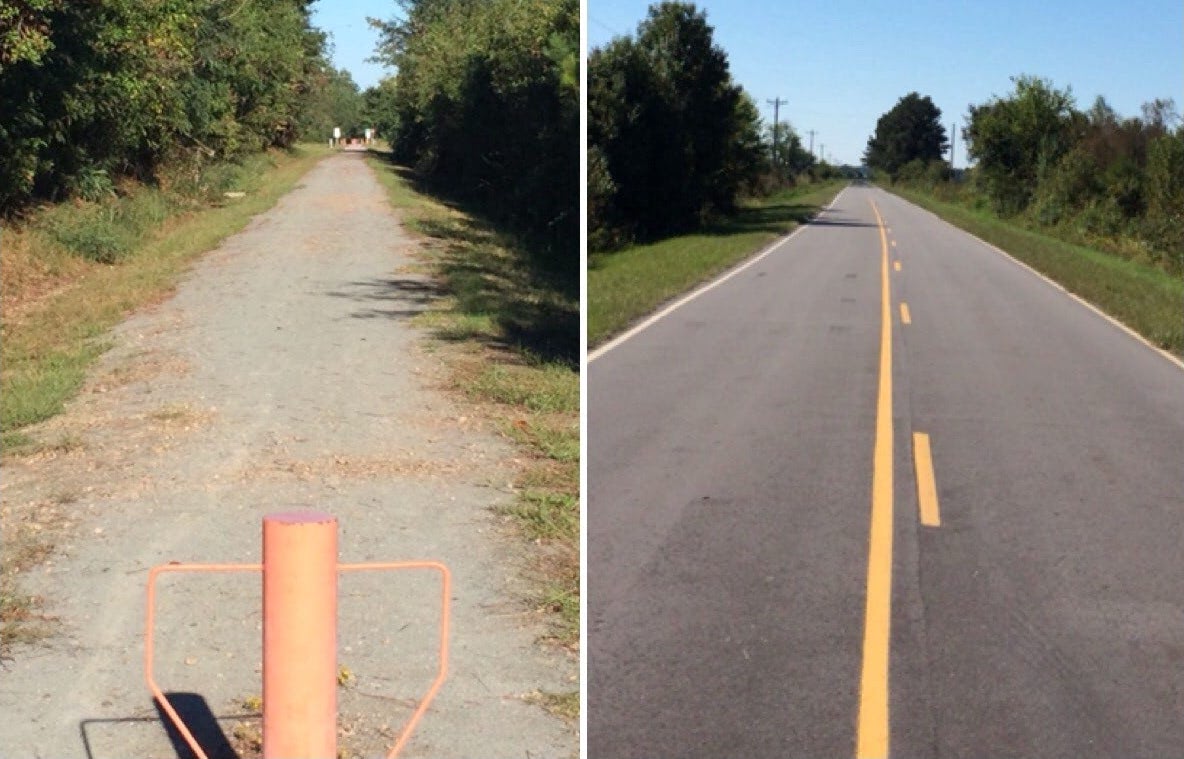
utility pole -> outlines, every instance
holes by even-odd
[[[814,140],[815,130],[809,130],[810,141],[810,145],[809,150],[812,157],[814,156]]]
[[[779,96],[772,100],[765,101],[774,106],[774,120],[773,143],[773,166],[775,171],[778,169],[777,158],[779,111],[779,105],[788,101],[782,100]]]
[[[825,145],[820,142],[819,153],[819,162],[825,162]]]
[[[956,122],[951,125],[950,153],[951,151],[950,160],[951,171],[954,167],[956,134]]]

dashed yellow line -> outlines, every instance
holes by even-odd
[[[889,746],[888,682],[891,611],[893,528],[893,443],[891,309],[888,246],[885,226],[876,205],[871,202],[881,233],[881,332],[879,382],[873,464],[866,603],[856,747],[856,759],[887,759]]]
[[[903,324],[911,324],[911,314],[907,303],[901,302],[900,306],[901,320]]]
[[[931,527],[937,527],[941,525],[940,512],[931,453],[930,439],[928,434],[916,432],[913,435],[913,441],[920,519],[923,525]]]
[[[902,266],[901,261],[897,260],[893,262],[894,270],[898,272],[901,271]]]

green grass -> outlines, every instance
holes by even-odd
[[[529,700],[541,706],[557,716],[573,721],[579,720],[580,711],[580,695],[578,691],[562,693],[539,692],[531,696]]]
[[[844,180],[797,187],[747,204],[737,215],[711,228],[694,233],[605,253],[593,254],[589,259],[587,317],[589,347],[602,342],[663,303],[727,269],[769,244],[807,219],[830,201],[845,184]]]
[[[407,169],[390,163],[385,152],[373,151],[370,163],[406,227],[428,239],[422,261],[411,268],[432,273],[440,289],[430,308],[413,321],[444,347],[454,387],[526,453],[526,464],[518,479],[519,498],[503,508],[535,551],[535,603],[553,614],[552,639],[573,650],[578,641],[580,600],[579,571],[579,312],[576,297],[535,266],[535,259],[520,238],[502,232],[471,209]],[[563,695],[561,709],[570,704],[570,696]]]
[[[217,205],[186,203],[162,195],[160,191],[141,187],[104,205],[68,203],[45,209],[18,229],[4,232],[23,259],[4,258],[5,270],[36,267],[38,260],[74,256],[95,262],[75,275],[68,288],[38,304],[18,320],[4,319],[0,363],[0,431],[7,432],[53,417],[80,388],[89,365],[107,346],[102,336],[129,313],[169,292],[189,262],[243,227],[255,215],[270,208],[308,169],[330,151],[318,146],[303,146],[290,153],[255,156],[241,165],[217,170],[216,187],[240,187],[249,193],[243,198],[227,202],[218,192]]]
[[[1184,282],[1153,267],[1016,226],[986,210],[973,210],[965,206],[939,200],[924,192],[898,187],[885,187],[890,191],[934,213],[954,225],[1002,249],[1130,327],[1161,348],[1180,354],[1184,352]]]
[[[532,411],[539,412],[566,412],[579,414],[579,385],[571,382],[571,368],[561,364],[544,362],[532,365],[496,364],[488,367],[466,383],[466,391],[492,401],[511,405],[519,404]]]

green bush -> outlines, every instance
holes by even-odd
[[[109,264],[116,263],[130,252],[134,243],[135,235],[117,219],[114,205],[89,204],[64,206],[54,210],[45,221],[46,230],[54,240],[71,252],[83,258],[100,263]]]

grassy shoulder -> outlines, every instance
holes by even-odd
[[[572,651],[578,647],[580,598],[579,571],[579,304],[576,295],[553,284],[531,264],[531,257],[517,238],[504,234],[436,189],[424,185],[412,171],[391,163],[385,153],[374,152],[370,163],[407,227],[427,239],[421,261],[441,284],[442,294],[415,322],[434,338],[433,346],[444,357],[452,387],[527,454],[516,483],[517,498],[504,509],[535,549],[539,607],[553,612],[553,640]],[[572,693],[539,695],[539,702],[563,716],[579,693],[574,683]]]
[[[793,188],[746,204],[737,215],[713,227],[695,233],[590,256],[588,270],[587,330],[589,347],[602,342],[663,303],[727,269],[793,229],[829,202],[845,184],[844,179]]]
[[[56,415],[80,387],[88,365],[105,349],[104,334],[132,311],[167,294],[191,260],[214,247],[293,188],[300,177],[330,151],[319,146],[301,146],[294,150],[260,155],[216,172],[197,194],[179,196],[157,188],[131,187],[122,196],[91,203],[69,202],[41,209],[17,225],[3,229],[3,317],[0,329],[0,425],[6,449],[28,440],[16,430]]]
[[[886,189],[934,213],[948,222],[1002,249],[1112,316],[1142,335],[1155,345],[1178,354],[1184,353],[1184,325],[1180,310],[1184,304],[1184,283],[1159,269],[1021,227],[1002,219],[985,210],[974,210],[959,204],[940,200],[923,191],[888,185]]]

